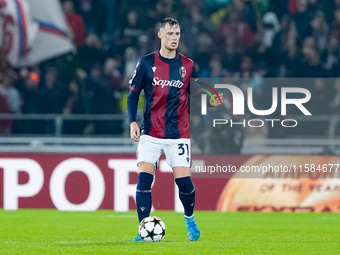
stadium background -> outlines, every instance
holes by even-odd
[[[339,163],[337,138],[338,132],[337,116],[340,109],[340,37],[340,0],[291,0],[271,1],[267,0],[249,1],[238,0],[214,1],[173,0],[151,1],[146,0],[134,1],[75,0],[61,2],[72,36],[75,50],[32,66],[13,68],[2,50],[0,68],[0,132],[1,136],[0,173],[0,205],[6,209],[29,208],[57,208],[63,210],[82,210],[113,209],[119,211],[134,209],[133,192],[137,174],[134,159],[135,144],[129,140],[125,101],[128,91],[128,82],[140,57],[159,48],[159,40],[156,35],[156,23],[167,15],[177,18],[181,25],[181,40],[179,51],[195,61],[199,78],[212,78],[219,82],[225,78],[243,78],[256,80],[252,88],[256,90],[254,104],[258,109],[265,106],[268,88],[263,80],[267,78],[315,78],[309,88],[313,96],[309,105],[314,118],[302,121],[301,127],[287,133],[279,129],[274,132],[263,132],[255,134],[246,129],[242,130],[242,141],[228,143],[230,156],[226,159],[238,167],[257,158],[252,154],[275,154],[267,157],[274,162],[281,160],[279,154],[301,154],[296,162],[314,162],[304,154],[326,154],[330,156],[313,157],[316,164]],[[228,178],[202,179],[196,178],[198,194],[197,208],[203,210],[238,210],[293,211],[298,210],[339,211],[340,185],[338,179],[317,179],[303,180],[289,179],[271,181],[278,186],[287,185],[291,187],[284,192],[280,188],[263,197],[246,195],[260,193],[263,185],[269,185],[265,179],[255,183],[245,179],[235,180],[235,189],[228,187]],[[176,190],[170,177],[170,173],[165,166],[156,175],[155,194],[164,184],[173,187],[165,199],[172,203],[164,203],[164,197],[155,196],[153,201],[155,209],[181,210],[176,204]],[[62,174],[56,185],[64,191],[53,198],[52,175],[67,161],[69,172]],[[89,173],[93,164],[99,168],[93,171],[105,177],[105,191],[94,189],[96,177],[92,178]],[[269,144],[275,139],[275,147],[252,145],[253,139],[259,137]],[[90,204],[92,192],[102,194],[103,201]],[[234,200],[236,194],[242,194],[232,204],[227,198],[223,204],[227,191]],[[225,136],[231,142],[237,133],[232,133]],[[72,165],[72,159],[80,159],[80,165]],[[211,183],[208,190],[204,190],[204,183]],[[33,163],[32,172],[24,168]],[[201,154],[215,154],[210,149]],[[123,196],[117,187],[123,185]],[[291,112],[291,116],[300,117],[297,113]]]

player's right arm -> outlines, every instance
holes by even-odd
[[[137,142],[139,142],[140,136],[140,129],[137,123],[138,122],[134,122],[130,123],[130,135],[131,139]]]
[[[134,70],[133,76],[129,82],[130,86],[129,85],[130,90],[129,94],[127,98],[127,109],[129,117],[130,129],[130,135],[131,139],[137,142],[139,141],[140,133],[140,129],[136,121],[137,115],[137,109],[139,98],[140,93],[143,87],[143,80],[144,73],[143,62],[141,59],[137,64],[135,71]]]

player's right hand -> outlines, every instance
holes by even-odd
[[[136,122],[132,122],[130,125],[130,135],[131,139],[137,142],[139,142],[140,136],[140,129],[137,123]]]

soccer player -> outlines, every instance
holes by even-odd
[[[127,99],[127,106],[130,123],[130,135],[132,140],[139,142],[137,150],[137,163],[139,170],[136,197],[137,210],[139,222],[150,215],[151,207],[151,187],[160,156],[164,152],[167,162],[173,170],[175,181],[179,189],[179,196],[184,208],[185,221],[190,241],[197,241],[200,236],[200,231],[194,219],[195,188],[191,180],[190,165],[191,161],[190,148],[190,131],[188,99],[190,78],[196,75],[193,61],[177,52],[180,38],[180,27],[178,21],[172,18],[164,18],[159,25],[158,37],[162,40],[160,50],[145,56],[139,61],[130,83],[130,92]],[[141,90],[144,90],[145,98],[145,103],[143,123],[141,129],[136,122],[137,106]],[[138,233],[134,241],[143,241]]]

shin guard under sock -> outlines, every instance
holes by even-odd
[[[140,223],[146,216],[147,218],[150,214],[152,204],[151,187],[153,180],[153,175],[145,172],[140,172],[138,176],[138,180],[136,192],[136,200],[137,210],[139,221]]]

